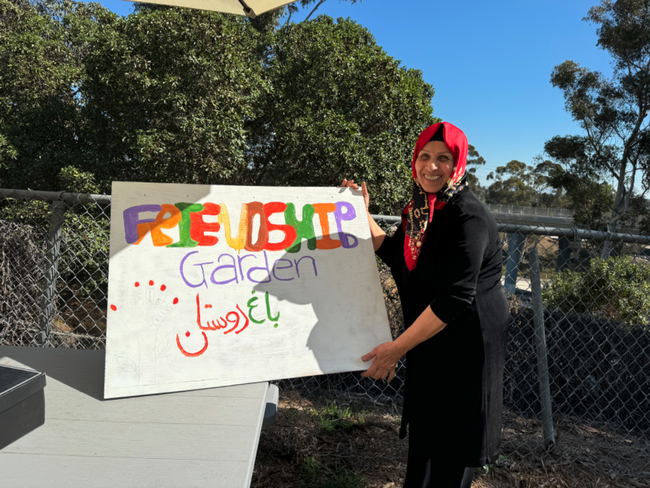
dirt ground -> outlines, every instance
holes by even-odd
[[[262,431],[251,487],[259,488],[397,488],[402,486],[406,468],[407,442],[398,439],[399,413],[395,407],[381,406],[348,397],[317,404],[290,391],[281,397],[276,423]],[[506,412],[504,416],[502,455],[494,465],[477,469],[472,488],[544,488],[609,488],[650,488],[650,436],[635,436],[606,427],[570,418],[555,419],[556,443],[545,449],[543,445],[540,422]]]

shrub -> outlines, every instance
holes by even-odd
[[[584,272],[565,270],[557,274],[543,292],[543,299],[547,308],[551,310],[558,310],[568,313],[588,314],[597,315],[632,325],[640,325],[646,328],[650,323],[650,266],[634,260],[628,256],[614,257],[607,260],[593,259],[588,270]]]

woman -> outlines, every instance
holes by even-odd
[[[374,250],[390,268],[397,285],[403,309],[406,331],[393,341],[379,345],[363,357],[363,361],[375,360],[362,376],[392,380],[397,361],[406,353],[406,378],[404,406],[400,438],[409,433],[409,452],[405,487],[470,487],[474,467],[492,463],[497,458],[500,439],[502,400],[502,383],[508,320],[508,306],[501,285],[501,245],[495,223],[489,212],[465,186],[468,141],[461,130],[444,121],[422,131],[415,148],[412,169],[414,181],[412,198],[402,215],[402,226],[389,238],[369,215]],[[367,207],[370,200],[364,182],[362,188]],[[359,188],[353,181],[344,180],[343,186]]]

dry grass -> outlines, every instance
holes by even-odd
[[[294,392],[283,393],[276,423],[262,432],[252,484],[252,488],[396,488],[402,486],[406,468],[407,442],[398,439],[399,417],[386,406],[379,406],[343,395],[327,403],[316,403]],[[562,417],[556,419],[556,444],[544,449],[540,423],[506,411],[504,422],[502,455],[495,465],[477,470],[473,488],[532,488],[543,487],[584,488],[588,487],[613,488],[650,488],[650,438],[618,432],[610,427]]]
[[[73,333],[86,333],[92,335],[98,336],[106,334],[106,304],[103,300],[101,303],[92,298],[83,297],[80,284],[64,285],[59,288],[60,299],[57,305],[58,316],[55,319],[65,324]]]

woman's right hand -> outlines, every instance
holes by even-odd
[[[374,251],[377,251],[381,246],[386,235],[385,233],[373,219],[369,212],[369,201],[370,203],[369,194],[365,182],[362,182],[361,188],[365,206],[366,208],[372,242]],[[348,187],[358,191],[359,187],[353,180],[344,179],[340,186],[341,187]]]
[[[369,206],[369,194],[365,182],[362,182],[361,188],[365,206],[368,212]],[[359,186],[353,181],[355,180],[350,180],[344,179],[340,186],[341,187],[349,187],[355,190],[359,190]]]

